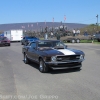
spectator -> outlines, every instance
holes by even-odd
[[[48,40],[48,36],[47,32],[45,32],[44,37],[45,40]]]
[[[76,33],[77,33],[78,36],[80,34],[80,30],[78,29]]]
[[[76,34],[76,32],[74,28],[73,30],[73,36],[77,35]]]
[[[51,30],[51,38],[53,38],[53,32]]]
[[[84,36],[88,36],[87,29],[84,33]]]
[[[56,36],[57,40],[60,40],[60,35],[57,30]]]

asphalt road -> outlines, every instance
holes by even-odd
[[[81,50],[85,52],[85,60],[81,69],[82,70],[72,70],[74,69],[66,70],[61,70],[51,71],[48,73],[40,73],[38,70],[38,66],[37,64],[33,64],[31,63],[30,65],[26,64],[24,64],[23,60],[22,49],[22,45],[19,43],[12,43],[10,47],[0,47],[0,100],[100,100],[100,45],[92,44],[93,43],[89,44],[67,44],[69,48],[72,48]]]

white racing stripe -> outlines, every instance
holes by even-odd
[[[58,51],[62,52],[64,55],[75,55],[75,53],[69,50],[65,49],[59,49]]]

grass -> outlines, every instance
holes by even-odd
[[[92,43],[92,40],[81,40],[80,43]]]
[[[80,43],[89,43],[100,44],[100,42],[99,42],[96,40],[81,40]]]
[[[100,44],[100,42],[95,42],[95,41],[92,43],[96,44]]]

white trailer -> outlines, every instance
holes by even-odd
[[[8,31],[4,31],[4,36],[6,37],[11,41],[21,41],[23,37],[23,30],[12,30]]]

